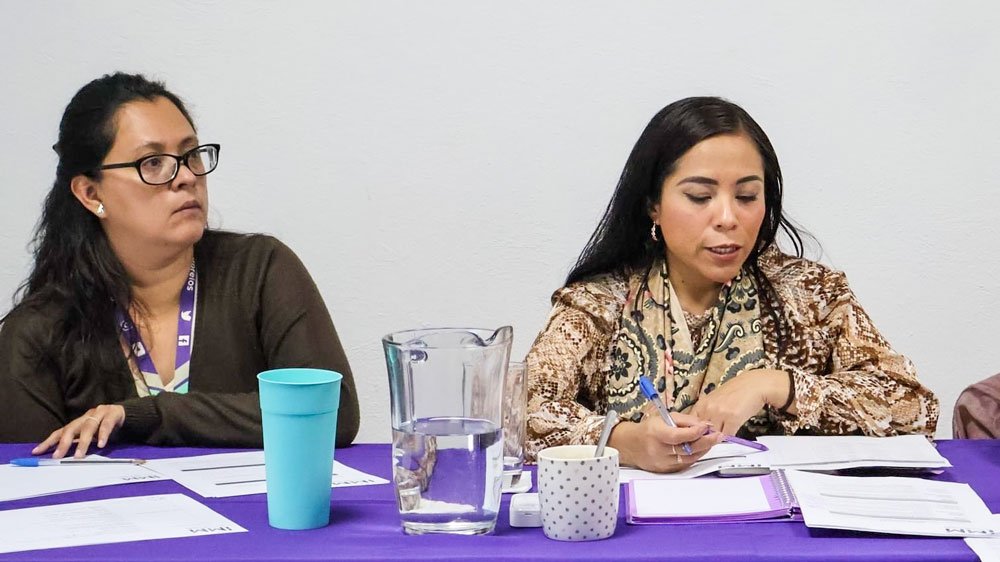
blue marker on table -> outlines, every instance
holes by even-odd
[[[652,382],[646,376],[640,376],[639,379],[640,388],[645,397],[651,402],[655,404],[662,418],[667,425],[674,428],[678,427],[670,415],[666,407],[660,399]],[[689,455],[693,453],[688,442],[681,445],[685,453]]]

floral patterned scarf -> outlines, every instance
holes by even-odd
[[[696,403],[702,393],[708,393],[745,370],[760,368],[765,364],[757,283],[752,275],[745,271],[723,286],[697,349],[693,348],[692,339],[676,294],[669,281],[666,262],[660,261],[652,266],[647,275],[636,275],[630,280],[629,295],[622,313],[620,327],[612,340],[607,388],[609,409],[615,409],[625,419],[639,421],[642,417],[641,410],[646,401],[639,388],[638,376],[649,376],[671,411],[685,412]]]

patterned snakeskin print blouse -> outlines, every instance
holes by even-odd
[[[740,434],[859,434],[881,436],[915,433],[933,435],[939,415],[938,401],[930,390],[920,384],[911,361],[891,349],[849,289],[845,275],[814,262],[789,256],[772,248],[761,255],[758,262],[762,273],[772,285],[782,304],[777,312],[763,300],[761,314],[766,366],[792,373],[797,414],[787,414],[768,407],[764,419],[751,419]],[[630,280],[620,275],[605,275],[558,289],[551,298],[554,306],[545,326],[527,356],[533,367],[530,373],[526,455],[531,461],[542,448],[564,444],[585,444],[597,442],[607,407],[606,389],[611,368],[610,347],[626,302]],[[779,356],[775,316],[781,314],[784,346]]]

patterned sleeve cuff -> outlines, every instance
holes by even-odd
[[[586,417],[581,420],[575,431],[573,431],[570,437],[569,444],[580,445],[596,445],[600,437],[603,427],[605,416],[592,415]]]
[[[797,414],[791,414],[786,411],[774,410],[774,414],[787,435],[791,435],[802,429],[809,430],[818,426],[820,419],[820,409],[818,405],[822,399],[822,389],[815,377],[807,374],[802,369],[786,367],[792,375],[794,397],[784,410],[789,409],[794,404]]]

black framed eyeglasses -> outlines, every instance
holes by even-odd
[[[103,170],[121,168],[135,168],[143,182],[150,185],[161,185],[169,183],[175,179],[181,164],[186,165],[195,176],[203,176],[209,174],[217,167],[220,148],[220,144],[204,144],[196,147],[181,155],[165,154],[155,154],[149,155],[132,162],[102,165],[99,169]]]

